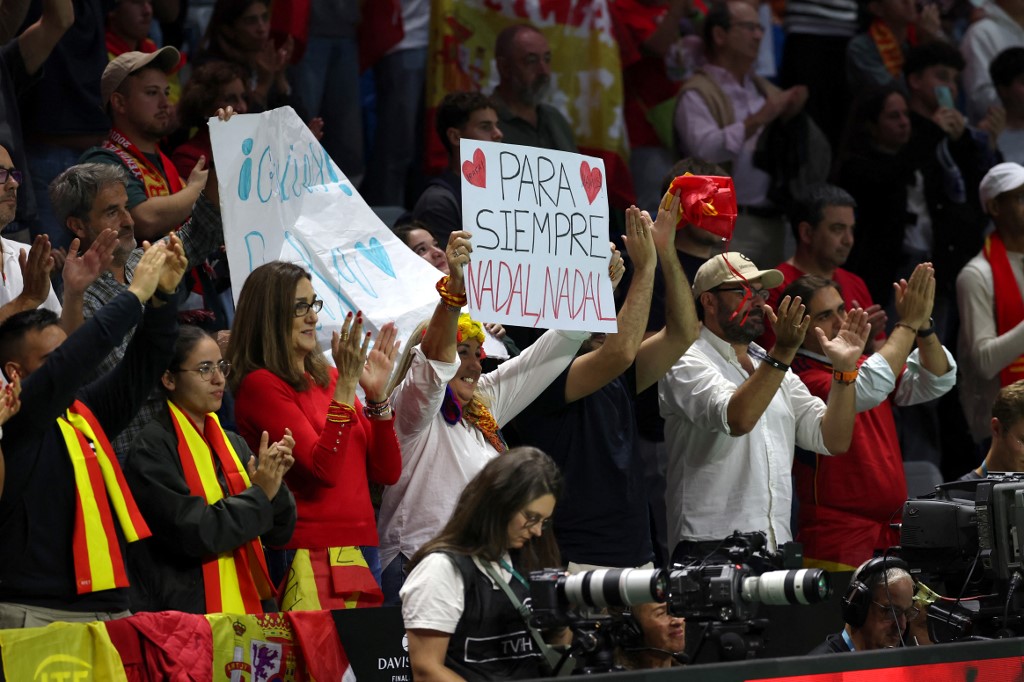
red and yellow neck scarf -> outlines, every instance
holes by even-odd
[[[249,478],[214,413],[206,415],[203,435],[199,432],[190,419],[172,402],[167,401],[177,438],[178,452],[186,482],[192,495],[203,498],[209,504],[213,504],[227,496],[217,476],[218,469],[224,474],[228,496],[240,494],[250,487]],[[203,560],[203,573],[207,613],[262,614],[261,600],[274,597],[262,547],[257,537],[235,549]]]
[[[997,232],[993,232],[986,240],[984,246],[984,254],[990,265],[993,275],[993,291],[997,334],[1002,335],[1009,331],[1024,319],[1024,299],[1019,288],[1009,261],[1005,244]],[[1024,355],[1021,355],[1000,371],[1000,386],[1006,386],[1024,377]]]
[[[84,403],[76,400],[57,423],[65,442],[73,468],[76,491],[76,514],[73,535],[73,552],[77,594],[83,594],[110,589],[127,587],[129,583],[114,524],[115,515],[127,542],[132,542],[151,536],[150,532],[131,494],[107,436],[91,411]]]
[[[171,160],[157,148],[162,168],[158,169],[140,149],[118,130],[112,128],[102,147],[117,154],[134,178],[143,183],[147,197],[166,196],[177,193],[183,188],[184,184]]]
[[[869,34],[878,49],[886,69],[894,78],[898,78],[902,73],[904,58],[902,47],[889,26],[879,19],[875,19],[869,27]]]

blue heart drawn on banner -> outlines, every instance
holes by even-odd
[[[355,245],[356,250],[383,272],[394,278],[396,277],[391,261],[385,249],[376,237],[371,237],[369,243],[368,247],[361,242],[357,242]]]

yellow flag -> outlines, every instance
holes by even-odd
[[[127,680],[120,656],[113,644],[103,623],[72,623],[58,622],[39,628],[0,630],[0,649],[2,653],[4,673],[7,680],[30,680],[34,682],[118,682]]]

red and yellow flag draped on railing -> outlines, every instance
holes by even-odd
[[[432,0],[430,44],[427,71],[427,165],[432,172],[439,172],[448,166],[447,156],[434,130],[434,112],[446,93],[463,90],[493,91],[498,79],[494,67],[494,44],[499,33],[509,25],[530,23],[545,34],[552,51],[551,88],[547,101],[560,110],[573,126],[580,153],[603,158],[607,172],[609,200],[613,207],[624,208],[636,200],[628,167],[628,150],[622,108],[623,101],[622,71],[618,48],[612,34],[612,21],[606,0]]]

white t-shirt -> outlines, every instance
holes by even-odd
[[[438,551],[427,555],[413,570],[400,591],[404,624],[407,629],[426,629],[453,634],[463,613],[465,588],[461,572],[449,556]],[[491,562],[492,566],[504,580],[511,581],[512,575],[498,563]],[[479,571],[493,583],[479,558],[474,557],[473,561]],[[511,565],[507,553],[503,558],[507,565]]]
[[[3,254],[3,268],[2,287],[0,287],[0,306],[6,305],[15,299],[24,290],[24,283],[19,262],[19,255],[21,250],[29,251],[30,245],[0,237]],[[51,285],[46,300],[38,307],[50,310],[60,317],[62,313],[62,307]]]

